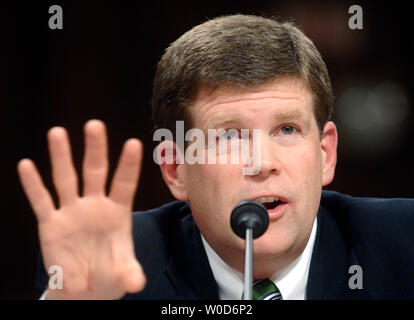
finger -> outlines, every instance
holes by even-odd
[[[60,127],[51,128],[48,133],[49,151],[51,160],[53,181],[59,198],[60,206],[64,206],[73,202],[78,196],[78,182],[76,172],[73,164],[69,139],[66,130]]]
[[[141,266],[135,259],[126,267],[125,267],[123,275],[123,280],[122,280],[125,290],[129,293],[135,293],[143,290],[145,286],[146,282],[146,278]]]
[[[33,162],[29,159],[24,159],[19,162],[17,168],[19,176],[21,182],[26,195],[28,198],[32,208],[39,222],[41,222],[48,218],[51,213],[55,210],[55,207],[51,196],[49,192],[43,183],[40,175]]]
[[[85,154],[83,164],[84,195],[101,195],[105,193],[105,186],[107,177],[108,169],[107,138],[105,126],[103,122],[99,120],[89,120],[85,126]]]
[[[142,143],[136,139],[129,139],[124,145],[117,168],[115,172],[110,191],[109,198],[118,203],[132,207],[133,200],[138,183],[142,158]]]

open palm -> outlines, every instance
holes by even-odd
[[[38,220],[40,244],[46,269],[53,265],[61,266],[63,274],[63,289],[48,289],[47,298],[88,299],[114,299],[122,297],[126,292],[132,293],[142,290],[145,284],[145,276],[140,265],[135,256],[132,234],[132,218],[131,213],[134,196],[137,188],[142,157],[142,143],[136,139],[130,139],[125,144],[107,196],[105,192],[108,169],[107,142],[105,126],[100,120],[89,120],[85,126],[85,154],[83,162],[83,195],[79,196],[77,175],[73,164],[69,141],[66,129],[59,127],[52,128],[48,133],[48,138],[53,180],[59,199],[59,208],[56,208],[49,192],[45,187],[39,174],[32,161],[28,159],[21,160],[18,165],[18,171],[22,185]]]

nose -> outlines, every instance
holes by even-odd
[[[259,160],[260,166],[256,176],[265,177],[272,175],[279,175],[281,170],[281,164],[280,160],[278,156],[278,151],[274,141],[267,135],[262,133],[260,139],[260,155]]]

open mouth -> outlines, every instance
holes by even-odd
[[[261,202],[266,208],[268,210],[272,210],[276,208],[280,205],[286,203],[275,197],[262,197],[255,200]]]

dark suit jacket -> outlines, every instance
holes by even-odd
[[[317,234],[311,261],[307,286],[307,299],[414,299],[414,199],[385,199],[355,198],[330,191],[323,191],[318,216]],[[144,212],[133,213],[133,231],[136,255],[144,269],[147,279],[147,284],[144,290],[137,294],[127,294],[124,299],[218,299],[218,290],[201,239],[199,230],[193,221],[189,207],[185,202],[175,201],[158,208]],[[348,269],[353,265],[361,266],[362,273],[362,289],[351,289],[348,282],[355,272]],[[47,277],[41,265],[37,283],[42,292],[47,285]]]

